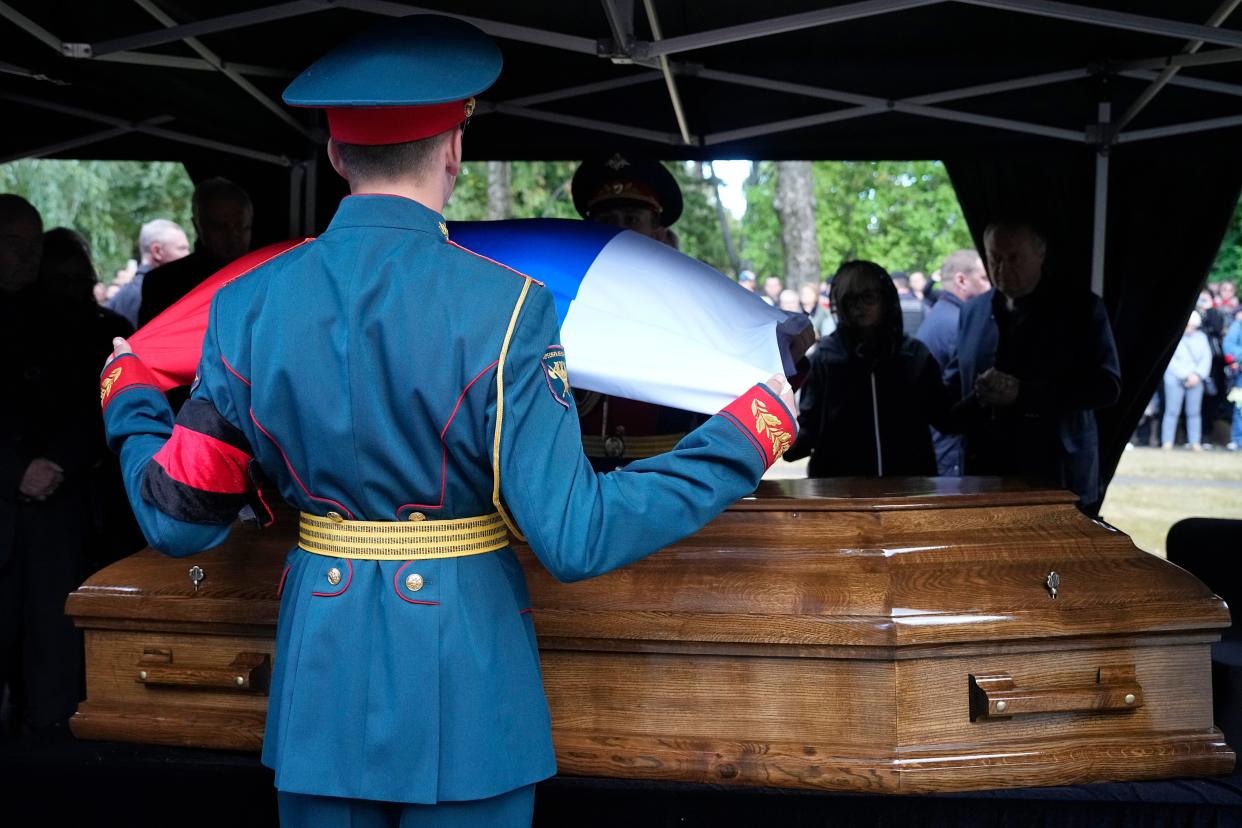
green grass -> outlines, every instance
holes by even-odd
[[[1242,486],[1231,488],[1219,486],[1224,481],[1242,482],[1242,452],[1230,453],[1218,450],[1195,453],[1181,449],[1170,451],[1143,448],[1123,453],[1114,480],[1108,490],[1101,512],[1104,519],[1129,535],[1140,548],[1161,556],[1165,555],[1165,539],[1170,526],[1185,517],[1212,517],[1242,519]]]

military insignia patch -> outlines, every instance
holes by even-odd
[[[541,362],[542,367],[549,390],[558,403],[567,408],[573,404],[573,399],[568,377],[564,348],[560,345],[553,345],[548,347],[543,356]]]

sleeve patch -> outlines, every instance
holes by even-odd
[[[139,358],[130,354],[126,354],[110,362],[105,368],[100,379],[100,407],[106,410],[109,404],[123,391],[134,386],[159,388],[156,377]]]
[[[549,391],[557,402],[567,408],[571,407],[574,403],[572,392],[569,381],[564,348],[560,345],[552,345],[547,348],[541,360],[541,365]]]
[[[726,415],[750,440],[762,456],[766,466],[771,466],[790,446],[796,433],[796,426],[792,415],[779,398],[775,397],[764,385],[758,384],[724,408],[721,413]]]

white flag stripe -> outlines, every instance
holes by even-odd
[[[788,314],[768,305],[715,270],[653,240],[632,232],[621,233],[607,244],[586,273],[561,329],[572,386],[704,413],[714,413],[757,382],[783,370],[775,328]]]

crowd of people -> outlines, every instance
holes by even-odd
[[[1231,282],[1209,282],[1202,290],[1163,376],[1162,381],[1143,413],[1129,446],[1159,446],[1168,451],[1181,444],[1194,451],[1201,451],[1223,442],[1228,451],[1237,451],[1242,445],[1242,306],[1238,302],[1236,285]]]

